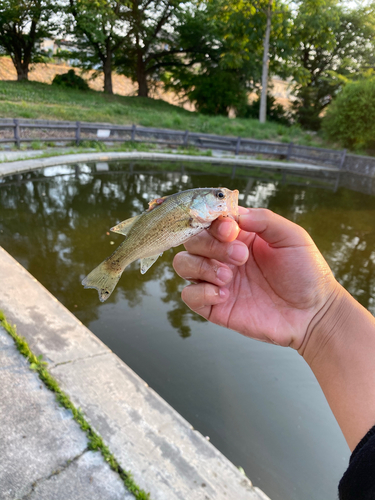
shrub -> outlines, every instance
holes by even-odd
[[[239,109],[243,107],[246,102],[246,91],[237,74],[234,72],[216,69],[203,75],[197,75],[192,79],[193,87],[187,94],[190,100],[195,103],[196,111],[209,115],[220,115],[227,116],[229,112],[230,108]]]
[[[88,90],[89,87],[86,81],[81,77],[75,74],[75,72],[72,68],[68,72],[60,75],[55,75],[52,84],[59,85],[67,88],[71,88],[81,90]]]
[[[288,114],[282,105],[275,102],[275,97],[267,93],[267,107],[266,116],[267,120],[279,123],[283,125],[289,126],[291,123]],[[240,111],[238,117],[259,119],[260,103],[260,97],[259,97],[251,103],[244,106]]]
[[[365,149],[375,149],[375,77],[373,76],[347,83],[341,92],[330,105],[327,110],[326,116],[323,118],[322,127],[328,138],[340,142],[343,146],[354,150]]]
[[[320,130],[322,120],[321,115],[322,107],[317,96],[318,89],[314,87],[301,87],[296,94],[297,99],[292,104],[293,117],[296,123],[298,123],[304,130],[316,131]]]

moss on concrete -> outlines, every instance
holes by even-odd
[[[57,381],[49,372],[47,368],[47,363],[43,361],[42,356],[37,356],[32,352],[25,339],[17,334],[15,325],[11,325],[6,319],[4,313],[0,310],[0,324],[9,334],[13,339],[19,352],[30,362],[30,368],[38,373],[39,377],[44,383],[48,389],[55,393],[56,399],[61,406],[71,411],[74,419],[85,433],[88,439],[88,449],[101,452],[104,459],[114,471],[118,473],[127,489],[134,495],[137,500],[149,500],[150,496],[136,484],[130,472],[124,470],[119,464],[102,439],[92,428],[85,418],[83,412],[75,407],[67,394],[61,390]]]

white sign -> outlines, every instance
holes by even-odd
[[[98,129],[97,132],[97,137],[100,138],[107,138],[111,135],[110,134],[111,131],[107,129]]]

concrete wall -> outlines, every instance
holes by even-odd
[[[36,355],[42,354],[49,365],[49,370],[76,406],[82,408],[88,421],[102,437],[122,467],[132,473],[138,485],[151,493],[151,500],[264,500],[269,498],[257,488],[227,459],[157,394],[90,331],[84,326],[34,278],[0,246],[0,306],[11,323],[16,325],[19,334],[25,338]]]

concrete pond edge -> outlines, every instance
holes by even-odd
[[[89,330],[19,263],[0,246],[0,271],[2,290],[0,297],[0,305],[9,325],[16,325],[18,337],[25,338],[30,350],[36,357],[31,357],[31,368],[38,369],[43,373],[48,362],[48,371],[56,381],[60,390],[67,395],[74,406],[104,444],[123,470],[131,472],[135,484],[145,492],[149,492],[151,500],[227,500],[232,497],[238,500],[270,500],[268,496],[251,482],[248,478],[197,430],[193,427],[140,377]]]
[[[104,459],[113,471],[119,475],[126,489],[132,493],[137,500],[150,500],[150,494],[141,489],[134,481],[131,473],[122,468],[108,448],[104,443],[102,438],[97,434],[86,419],[82,411],[78,410],[69,397],[60,387],[56,379],[52,376],[48,370],[48,363],[44,361],[42,356],[36,356],[30,348],[25,338],[18,335],[16,325],[12,325],[8,322],[4,313],[0,309],[0,324],[12,338],[18,351],[28,360],[30,369],[36,372],[40,379],[49,390],[55,394],[55,398],[59,405],[71,412],[73,418],[84,432],[88,440],[88,450],[100,452]]]
[[[339,172],[338,168],[319,165],[311,165],[303,163],[294,162],[288,163],[280,161],[259,160],[251,158],[231,158],[211,156],[178,154],[147,152],[140,152],[112,152],[78,153],[33,159],[29,159],[0,163],[0,177],[57,165],[64,164],[78,163],[96,161],[103,162],[119,160],[138,160],[161,161],[183,161],[191,163],[208,163],[213,164],[243,167],[259,167],[273,169],[293,170],[317,172],[323,171],[328,172]]]

